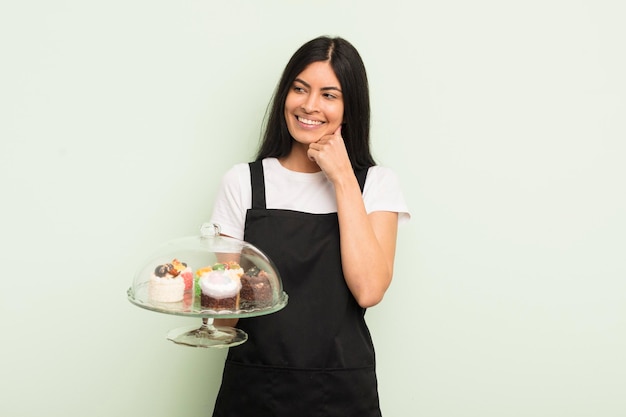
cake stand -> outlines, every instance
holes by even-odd
[[[210,348],[222,348],[236,346],[245,342],[248,336],[245,332],[234,327],[214,325],[214,319],[226,319],[254,317],[270,314],[279,311],[287,305],[288,297],[282,288],[282,282],[279,274],[272,262],[262,251],[247,242],[219,235],[219,226],[212,224],[204,224],[201,228],[200,236],[193,236],[172,240],[163,245],[143,264],[134,277],[133,284],[127,291],[128,298],[131,303],[146,310],[167,314],[201,319],[201,325],[183,327],[171,330],[167,335],[167,339],[177,344],[194,347]],[[199,269],[228,262],[235,262],[245,271],[251,270],[262,271],[268,276],[268,282],[271,289],[271,300],[249,300],[245,309],[221,310],[212,310],[201,307],[197,277],[194,281],[192,287],[186,289],[182,300],[174,302],[163,302],[154,299],[150,292],[151,279],[156,266],[167,264],[173,260],[179,260],[189,266],[194,272]]]

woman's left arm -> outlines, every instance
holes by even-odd
[[[350,163],[341,134],[341,126],[331,135],[327,135],[309,146],[308,157],[317,163],[335,187],[340,235],[340,243],[343,271],[347,285],[360,306],[365,308],[373,306],[380,302],[391,282],[393,271],[398,223],[398,212],[378,211],[367,214],[359,185]]]
[[[356,178],[352,179],[348,177],[345,182],[335,183],[336,194],[337,198],[342,264],[345,280],[350,290],[360,306],[366,308],[378,304],[382,299],[392,279],[396,245],[398,214],[394,212],[380,211],[367,214]]]

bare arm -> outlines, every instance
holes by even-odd
[[[365,209],[360,189],[352,168],[339,127],[332,135],[327,135],[309,146],[308,156],[317,163],[334,186],[337,203],[340,234],[340,243],[343,271],[347,285],[358,303],[364,308],[379,304],[392,280],[396,244],[398,215],[394,212],[375,212],[368,215]]]
[[[365,209],[359,187],[356,178],[348,177],[344,180],[335,184],[337,198],[342,266],[346,282],[357,302],[363,307],[370,307],[379,303],[382,299],[392,280],[396,243],[398,214],[393,212],[375,212],[368,215]]]

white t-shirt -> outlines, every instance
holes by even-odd
[[[304,173],[292,171],[282,166],[276,158],[265,158],[263,162],[266,197],[266,208],[271,209],[285,209],[315,214],[336,213],[337,209],[334,187],[322,171],[314,173]],[[211,223],[218,224],[222,233],[243,240],[246,212],[251,206],[252,197],[249,164],[241,163],[232,167],[223,177],[214,205]],[[397,176],[390,168],[374,166],[369,169],[362,195],[367,213],[378,211],[390,211],[399,213],[399,224],[409,220],[410,215],[401,190]]]

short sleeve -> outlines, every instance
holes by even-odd
[[[242,240],[244,236],[245,220],[247,210],[251,204],[251,192],[249,167],[247,163],[242,163],[234,166],[223,175],[214,203],[211,219],[211,223],[219,225],[222,234],[227,235]]]
[[[364,203],[367,213],[378,211],[389,211],[398,213],[398,219],[399,223],[404,223],[409,221],[410,217],[410,213],[403,194],[398,177],[393,170],[387,167],[377,166],[373,166],[369,170],[363,192]]]

